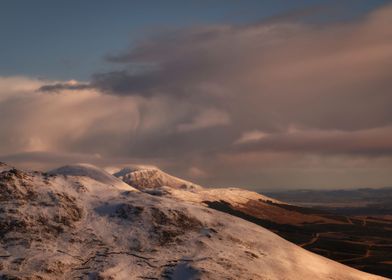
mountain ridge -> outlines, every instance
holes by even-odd
[[[91,177],[91,172],[75,175],[61,174],[24,171],[13,168],[5,168],[0,174],[0,253],[0,279],[174,279],[297,279],[384,279],[381,277],[364,273],[307,251],[285,240],[266,229],[233,216],[199,205],[183,202],[169,197],[152,195],[139,191],[116,188]]]

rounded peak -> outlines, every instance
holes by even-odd
[[[131,185],[140,190],[144,191],[150,189],[158,189],[163,187],[167,187],[177,189],[186,189],[191,190],[200,189],[201,187],[197,185],[182,179],[178,178],[167,173],[163,171],[156,167],[152,166],[139,165],[135,166],[126,167],[115,173],[113,175],[125,182]]]
[[[85,163],[79,163],[77,164],[66,165],[52,170],[48,172],[49,174],[60,175],[77,176],[88,177],[92,179],[101,183],[113,186],[120,189],[134,189],[130,186],[129,186],[114,176],[102,169],[94,165]]]

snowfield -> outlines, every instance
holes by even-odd
[[[224,196],[232,201],[242,203],[257,194],[234,189],[227,191],[217,189],[209,192],[201,187],[160,172],[140,172],[144,170],[123,172],[121,178],[137,184],[132,187],[98,168],[90,165],[75,165],[57,169],[47,173],[22,171],[0,164],[0,279],[170,279],[179,280],[202,279],[269,279],[328,279],[333,280],[380,279],[384,278],[358,271],[307,251],[252,223],[205,207],[199,203],[203,196]],[[180,195],[195,196],[194,201],[179,200]],[[163,195],[171,190],[175,195]]]

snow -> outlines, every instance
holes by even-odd
[[[270,220],[275,223],[295,225],[299,224],[319,222],[330,223],[339,223],[339,221],[329,219],[328,217],[303,213],[299,211],[292,211],[279,206],[286,203],[255,192],[239,188],[229,187],[231,188],[206,188],[196,184],[172,176],[156,168],[147,168],[139,167],[136,169],[123,169],[119,177],[139,190],[152,195],[168,197],[178,201],[204,206],[209,206],[210,203],[223,203],[233,209],[260,219]]]
[[[115,172],[113,172],[113,175],[120,178],[125,176],[130,173],[143,170],[159,170],[158,168],[154,166],[138,165],[133,165],[135,166],[131,166],[125,167]]]
[[[116,279],[217,279],[298,279],[375,280],[384,278],[362,272],[309,252],[281,238],[275,234],[261,227],[230,215],[187,202],[175,200],[170,197],[158,197],[141,192],[125,190],[117,187],[115,178],[110,180],[102,170],[91,166],[79,165],[56,170],[50,175],[20,171],[1,174],[0,196],[2,200],[0,215],[1,234],[0,239],[0,278],[9,279],[16,276],[22,279]],[[223,195],[229,198],[236,193],[248,200],[248,196],[235,189]],[[219,196],[219,190],[213,190],[212,194]]]
[[[127,167],[114,174],[112,174],[127,183],[142,191],[149,189],[157,189],[167,186],[171,188],[177,189],[181,189],[192,190],[201,189],[201,187],[197,185],[187,181],[168,174],[157,168],[136,167]]]
[[[274,199],[254,192],[239,188],[205,188],[196,184],[176,177],[168,174],[157,168],[127,167],[114,174],[113,175],[135,187],[141,191],[145,192],[152,191],[149,189],[168,193],[172,196],[185,201],[197,203],[208,200],[218,200],[222,199],[234,205],[241,204],[245,204],[251,200],[259,200],[267,202],[267,201],[275,203],[284,203]]]
[[[185,262],[181,262],[174,267],[174,269],[171,274],[171,279],[176,280],[185,280],[183,279],[192,280],[197,280],[200,274],[200,272],[192,267],[187,263]]]
[[[250,201],[256,200],[260,200],[264,202],[268,202],[267,201],[280,204],[281,202],[272,198],[259,194],[255,192],[245,190],[237,188],[226,188],[210,189],[204,188],[191,192],[184,190],[174,189],[170,189],[170,194],[174,197],[184,201],[192,202],[197,203],[201,203],[204,201],[216,201],[223,200],[235,206],[244,205]]]
[[[79,176],[88,177],[99,182],[112,187],[123,190],[136,191],[133,187],[127,184],[113,176],[104,170],[90,164],[86,164],[80,163],[81,164],[67,165],[50,171],[47,173],[55,175],[58,174],[58,175]]]

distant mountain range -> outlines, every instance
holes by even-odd
[[[274,192],[267,192],[266,194],[270,196],[287,202],[305,206],[328,210],[330,212],[339,214],[360,215],[392,215],[392,187],[376,188],[365,188],[345,190],[297,190]]]

